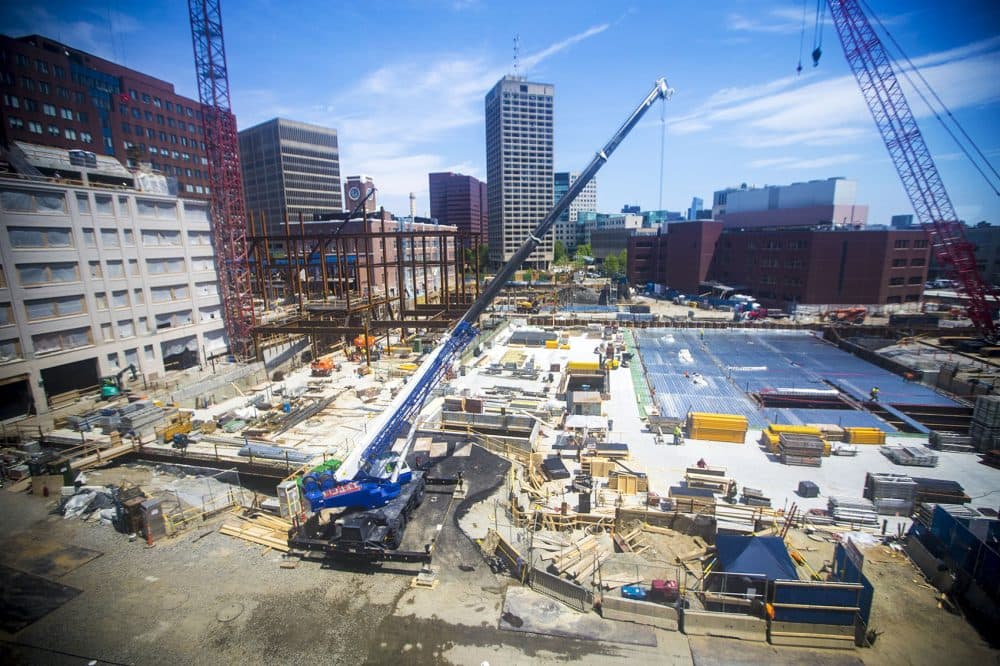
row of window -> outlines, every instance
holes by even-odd
[[[892,260],[892,267],[894,268],[910,266],[923,266],[927,263],[924,257],[916,257],[909,260],[909,263],[905,258],[895,259]]]
[[[89,113],[85,111],[77,111],[64,107],[57,108],[55,105],[47,103],[41,103],[41,111],[46,115],[52,117],[60,117],[66,120],[75,120],[82,123],[89,123]],[[14,95],[5,94],[3,97],[4,101],[4,105],[14,109],[23,109],[30,112],[35,112],[39,111],[39,105],[37,101],[31,98],[20,98]],[[59,89],[66,92],[65,98],[68,99],[68,91],[62,88]],[[84,100],[77,100],[82,103]]]
[[[91,133],[86,131],[81,131],[78,133],[74,128],[61,128],[53,123],[47,126],[48,135],[56,137],[64,135],[66,139],[75,141],[78,140],[85,144],[89,144],[93,142],[93,137]],[[9,126],[14,129],[22,129],[26,126],[31,133],[41,135],[45,132],[45,127],[40,123],[36,121],[25,121],[19,117],[9,116]]]
[[[144,112],[137,107],[131,107],[131,111],[124,103],[119,106],[120,115],[129,116],[136,120],[141,120],[145,119],[148,122],[155,122],[159,125],[188,131],[192,134],[204,134],[204,130],[202,126],[184,122],[184,120],[176,120],[172,117],[166,117],[162,114],[155,114],[147,110]],[[123,122],[123,127],[128,125],[128,123]]]
[[[133,101],[141,101],[145,104],[151,104],[157,108],[164,108],[169,112],[174,112],[175,108],[178,115],[196,118],[201,121],[202,115],[201,111],[192,107],[186,107],[179,103],[175,104],[169,100],[165,101],[156,96],[152,96],[147,93],[140,93],[134,89],[129,89],[128,94]]]
[[[26,287],[33,287],[64,283],[80,282],[80,265],[74,262],[54,262],[45,264],[39,263],[17,264],[16,268],[19,284]],[[91,279],[126,279],[125,266],[121,260],[108,260],[103,264],[99,261],[89,261],[87,267]],[[152,275],[180,274],[186,272],[184,258],[158,258],[146,260],[147,272]],[[210,271],[214,269],[213,257],[192,257],[191,262],[191,272]],[[138,259],[128,259],[129,275],[135,277],[140,275]]]
[[[189,139],[184,136],[179,136],[176,134],[169,134],[164,131],[158,131],[151,127],[134,126],[127,122],[122,122],[121,127],[123,134],[134,134],[138,137],[145,137],[150,139],[154,139],[158,138],[161,142],[167,143],[168,142],[175,145],[179,144],[184,147],[199,148],[205,151],[205,143],[202,141],[198,141],[193,138]]]
[[[63,193],[56,192],[25,190],[1,189],[0,194],[0,208],[12,212],[41,212],[50,213],[67,212],[66,199]],[[172,201],[161,201],[136,198],[137,216],[176,221],[177,217],[176,203]],[[185,216],[188,221],[209,221],[208,210],[206,206],[191,204],[185,204]],[[100,215],[114,215],[110,195],[94,194],[94,211]],[[81,214],[91,214],[90,197],[85,193],[77,193],[76,197],[78,209]],[[119,196],[119,205],[122,210],[127,210],[129,197]]]

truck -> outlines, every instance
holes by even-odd
[[[334,471],[302,476],[301,491],[311,516],[296,516],[289,531],[289,543],[304,550],[324,552],[327,556],[358,558],[373,561],[405,558],[409,555],[397,552],[408,520],[424,495],[425,480],[421,473],[410,469],[407,458],[416,436],[416,420],[426,400],[441,381],[453,371],[455,362],[477,334],[476,322],[551,230],[558,218],[591,180],[655,101],[669,99],[673,92],[661,77],[637,107],[505,264],[453,327],[423,359],[411,378],[388,406],[367,427],[365,436]],[[336,520],[323,522],[331,509],[341,509]],[[404,443],[397,448],[396,443],[401,437]]]

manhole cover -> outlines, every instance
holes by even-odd
[[[225,606],[217,612],[217,619],[221,622],[228,622],[240,616],[244,610],[244,606],[239,603],[233,603]]]

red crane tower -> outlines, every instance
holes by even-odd
[[[188,0],[199,96],[202,109],[211,193],[211,222],[217,274],[221,292],[225,326],[231,353],[242,360],[254,356],[252,330],[255,323],[248,252],[246,221],[236,121],[231,109],[230,91],[224,44],[220,0]]]
[[[997,328],[993,320],[991,305],[987,297],[992,295],[992,290],[985,282],[977,269],[973,246],[966,238],[963,225],[959,221],[935,164],[900,86],[885,47],[875,32],[857,0],[827,0],[846,57],[903,184],[918,219],[928,236],[934,256],[943,267],[952,271],[962,286],[969,300],[967,311],[972,322],[986,339],[996,340]]]

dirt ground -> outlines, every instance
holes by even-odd
[[[52,579],[82,593],[17,633],[0,632],[0,663],[42,664],[115,663],[119,664],[284,663],[307,660],[319,663],[491,664],[558,663],[605,664],[624,659],[633,664],[706,664],[705,640],[716,641],[721,654],[757,655],[771,664],[802,664],[802,652],[720,639],[701,639],[700,653],[683,634],[656,630],[657,648],[504,631],[498,628],[506,587],[517,583],[492,573],[453,519],[446,523],[435,551],[440,583],[434,590],[411,588],[415,565],[385,565],[381,571],[334,569],[315,562],[299,562],[294,569],[281,568],[282,554],[217,533],[220,518],[148,547],[108,528],[49,514],[51,501],[0,490],[0,552],[14,543],[36,541],[43,552],[51,541],[103,553]],[[904,556],[870,548],[864,570],[876,586],[873,626],[883,632],[874,648],[845,653],[868,664],[998,663],[999,652],[989,649],[965,621],[938,608],[933,594]],[[663,539],[649,539],[660,562],[693,545],[688,536],[672,544]],[[830,557],[833,546],[806,540],[801,546],[815,567]],[[492,501],[492,494],[478,495],[473,488],[467,501]],[[834,652],[814,652],[832,659]]]

